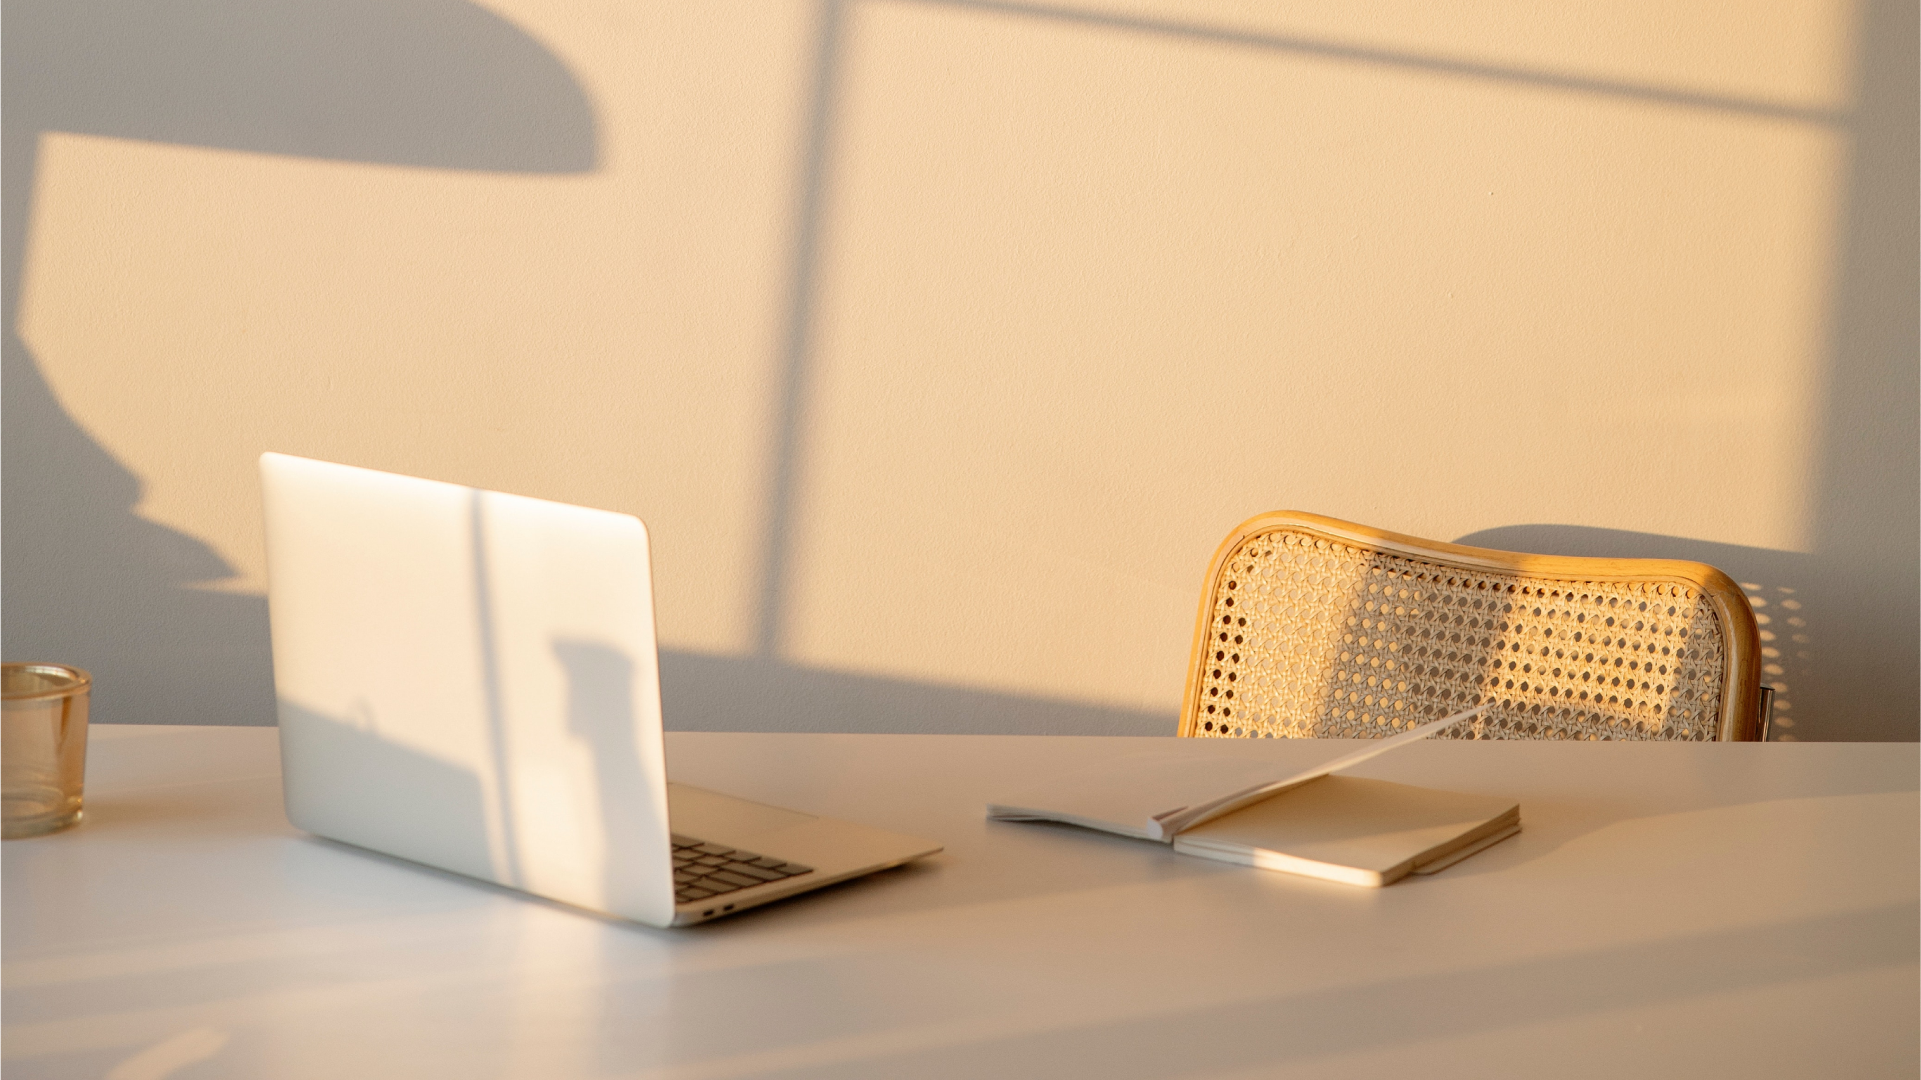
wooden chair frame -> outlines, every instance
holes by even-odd
[[[1449,568],[1533,577],[1616,583],[1647,582],[1680,583],[1699,590],[1709,602],[1722,632],[1723,669],[1717,739],[1751,741],[1765,738],[1758,625],[1744,591],[1721,570],[1693,561],[1550,556],[1507,552],[1423,539],[1302,512],[1282,511],[1258,515],[1235,528],[1215,551],[1204,583],[1183,698],[1179,735],[1201,735],[1202,680],[1209,666],[1213,617],[1221,598],[1223,567],[1242,542],[1253,536],[1284,528],[1336,543],[1375,550]]]

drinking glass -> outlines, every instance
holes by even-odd
[[[5,805],[0,820],[0,837],[11,839],[43,835],[71,826],[81,819],[87,727],[91,678],[85,670],[56,664],[6,663],[0,666],[0,694],[4,711],[0,715],[0,801]]]

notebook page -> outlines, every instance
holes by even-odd
[[[1141,838],[1160,839],[1153,831],[1155,818],[1213,799],[1224,791],[1238,791],[1272,778],[1273,762],[1216,756],[1175,758],[1157,750],[1136,752],[1064,772],[1050,779],[1044,787],[1015,793],[988,805],[988,817],[998,820],[1055,821]]]
[[[1285,779],[1256,785],[1176,811],[1164,813],[1155,817],[1156,830],[1149,833],[1152,839],[1169,839],[1183,830],[1228,814],[1289,789],[1368,760],[1424,738],[1444,728],[1477,715],[1491,707],[1489,703],[1424,724],[1399,735],[1376,741],[1373,745]]]

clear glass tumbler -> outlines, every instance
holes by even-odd
[[[0,837],[11,839],[43,835],[71,826],[81,818],[91,676],[82,669],[52,664],[6,663],[0,666],[0,693],[5,711],[0,716],[0,800],[4,805]]]

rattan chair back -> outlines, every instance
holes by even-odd
[[[1754,615],[1742,590],[1720,570],[1694,562],[1537,556],[1480,549],[1404,536],[1304,513],[1282,512],[1258,516],[1237,528],[1218,549],[1205,579],[1179,734],[1200,737],[1380,737],[1478,704],[1493,703],[1488,712],[1445,733],[1456,738],[1751,740],[1761,737],[1758,634]]]

